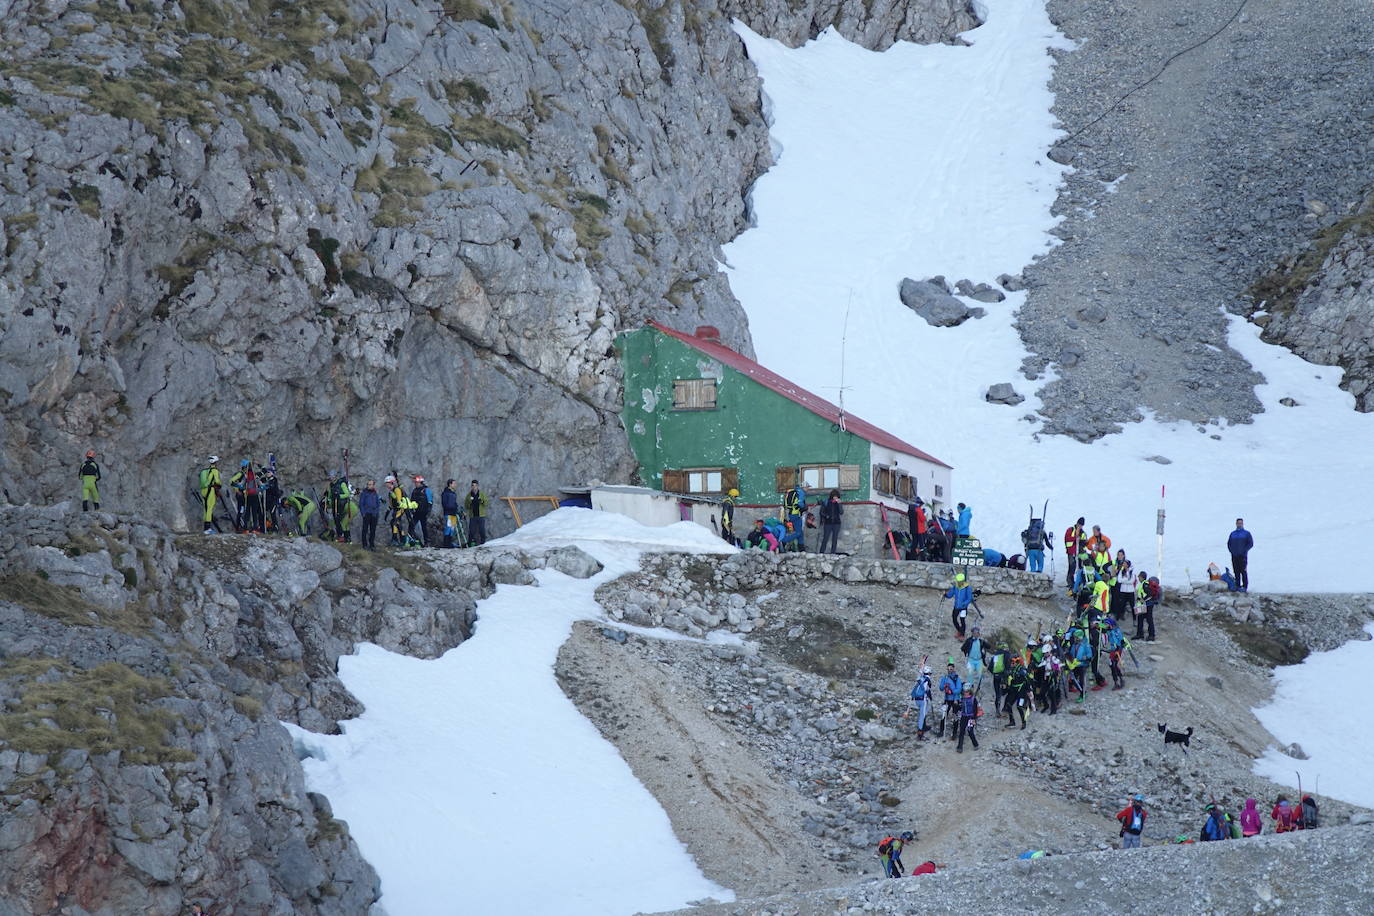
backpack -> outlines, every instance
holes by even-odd
[[[200,470],[199,475],[199,485],[202,492],[206,491],[210,486],[212,472],[212,468],[207,467]]]
[[[877,851],[880,856],[887,856],[891,854],[894,838],[890,836],[886,837],[878,844]]]
[[[1304,829],[1316,829],[1319,825],[1319,815],[1317,803],[1309,797],[1305,797],[1302,801],[1300,808],[1301,823]]]
[[[1044,523],[1043,519],[1031,519],[1028,527],[1022,534],[1023,543],[1030,549],[1042,549],[1044,537]]]
[[[1224,814],[1225,820],[1229,830],[1229,835],[1231,839],[1239,839],[1243,838],[1242,832],[1239,824],[1232,816],[1229,812]]]

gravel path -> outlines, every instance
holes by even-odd
[[[1374,23],[1367,0],[1329,0],[1316,6],[1297,0],[1250,0],[1234,24],[1212,41],[1180,58],[1154,82],[1053,154],[1075,166],[1057,205],[1065,220],[1057,233],[1066,241],[1026,271],[1032,291],[1018,318],[1022,336],[1037,358],[1027,369],[1035,373],[1048,363],[1059,378],[1042,389],[1051,430],[1087,439],[1108,433],[1147,409],[1168,420],[1247,419],[1259,406],[1251,390],[1258,377],[1226,343],[1222,309],[1245,311],[1244,292],[1273,262],[1335,219],[1359,198],[1374,172]],[[1165,59],[1217,29],[1235,12],[1239,0],[1163,0],[1146,4],[1109,0],[1095,3],[1049,0],[1051,16],[1079,47],[1061,55],[1054,78],[1055,114],[1070,133],[1087,124],[1122,94],[1151,76]]]

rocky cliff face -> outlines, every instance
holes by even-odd
[[[305,541],[177,538],[166,527],[102,513],[72,514],[70,502],[42,510],[0,508],[0,916],[56,912],[180,914],[196,901],[245,912],[283,914],[360,914],[379,896],[377,877],[324,797],[307,792],[291,740],[277,719],[326,733],[362,710],[335,675],[337,659],[362,640],[419,657],[435,657],[470,636],[476,602],[500,582],[529,584],[529,568],[550,566],[585,578],[600,566],[574,547],[533,555],[495,550],[449,552],[428,558],[378,555]]]
[[[1314,217],[1324,219],[1325,227],[1308,248],[1287,260],[1252,289],[1258,309],[1266,313],[1254,319],[1265,327],[1263,339],[1286,346],[1315,363],[1340,365],[1345,371],[1341,386],[1355,396],[1358,411],[1374,411],[1374,195],[1339,217],[1329,213],[1325,205],[1313,200]]]
[[[106,502],[184,524],[194,509],[190,474],[205,455],[281,455],[291,484],[316,481],[346,446],[363,474],[395,468],[441,477],[481,476],[497,492],[543,492],[567,480],[626,479],[633,465],[616,417],[620,381],[610,348],[613,335],[652,316],[683,328],[714,323],[732,347],[750,352],[746,320],[715,265],[719,245],[747,225],[746,189],[771,160],[756,77],[728,16],[794,44],[831,25],[876,48],[898,39],[948,40],[975,21],[965,0],[783,1],[307,0],[216,0],[184,6],[159,0],[0,0],[5,45],[0,64],[0,216],[5,254],[0,272],[0,483],[16,500],[71,495],[77,455],[94,446],[106,460]]]

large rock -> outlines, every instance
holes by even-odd
[[[959,299],[948,293],[943,283],[930,280],[918,281],[905,277],[899,287],[899,295],[903,304],[922,317],[932,326],[947,327],[957,326],[970,318],[982,317],[986,312],[981,308],[968,306]]]

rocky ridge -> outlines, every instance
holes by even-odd
[[[294,484],[321,477],[344,445],[367,474],[411,468],[439,478],[473,472],[498,492],[540,492],[567,481],[628,478],[632,462],[618,423],[619,369],[610,345],[616,333],[652,317],[685,328],[711,323],[736,350],[751,352],[745,318],[716,265],[720,245],[748,225],[746,189],[772,161],[757,79],[728,17],[795,44],[830,26],[875,48],[899,38],[946,42],[976,22],[965,0],[730,0],[726,2],[507,0],[304,0],[265,12],[250,0],[197,3],[0,0],[5,50],[0,62],[0,231],[6,252],[0,276],[0,488],[44,500],[69,497],[74,457],[95,446],[106,465],[105,503],[188,526],[190,473],[205,455],[280,454]]]
[[[361,709],[335,675],[337,659],[362,640],[419,657],[435,657],[470,636],[476,602],[500,583],[531,584],[530,568],[554,567],[585,578],[600,566],[575,547],[536,553],[500,550],[375,555],[304,540],[179,537],[163,526],[105,513],[72,513],[70,503],[49,508],[0,509],[0,915],[62,912],[180,914],[194,901],[272,914],[363,914],[378,897],[377,877],[324,797],[306,791],[293,743],[278,719],[327,733]]]

